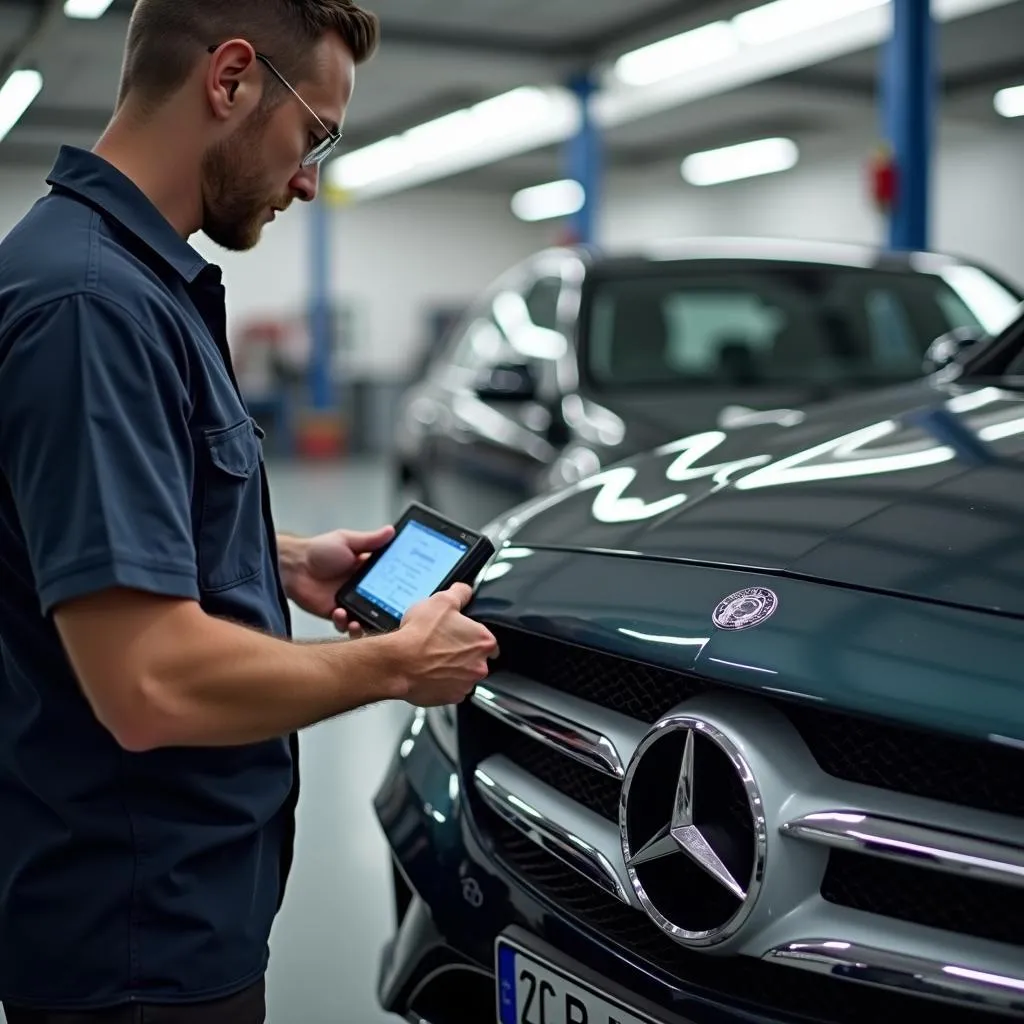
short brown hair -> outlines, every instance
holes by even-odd
[[[128,32],[118,100],[118,105],[132,91],[148,106],[158,105],[184,84],[199,58],[206,54],[208,47],[231,38],[246,38],[257,50],[271,57],[276,68],[291,82],[302,81],[312,47],[329,31],[336,31],[350,49],[357,65],[369,60],[380,43],[379,17],[350,0],[136,0]]]

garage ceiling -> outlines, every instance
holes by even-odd
[[[365,0],[382,18],[385,42],[378,56],[358,73],[356,94],[345,128],[345,147],[355,149],[424,121],[525,84],[559,83],[583,67],[606,64],[623,52],[756,5],[756,0],[628,0],[387,0]],[[876,82],[881,53],[873,48],[645,117],[608,131],[607,155],[612,164],[636,166],[673,159],[697,148],[743,140],[753,133],[784,132],[805,136],[874,131],[877,124]],[[48,166],[61,141],[89,147],[105,126],[115,95],[131,0],[117,0],[99,21],[74,21],[64,18],[59,0],[49,5],[56,13],[38,29],[48,0],[0,0],[0,69],[14,61],[36,67],[44,74],[44,91],[0,146],[0,165]],[[1024,81],[1024,0],[1014,0],[999,7],[944,24],[939,31],[940,68],[946,114],[1020,130],[1020,125],[999,121],[990,104],[995,88]],[[517,187],[560,173],[557,146],[461,174],[465,186]]]

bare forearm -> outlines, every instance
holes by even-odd
[[[292,732],[345,712],[386,699],[400,698],[405,691],[401,663],[394,637],[378,637],[352,642],[297,644],[279,640],[210,617],[192,642],[151,661],[148,692],[157,730],[153,746],[215,746],[254,743]]]
[[[297,644],[207,615],[196,602],[123,589],[108,590],[59,605],[54,620],[81,686],[96,715],[124,748],[138,752],[167,747],[241,745],[272,739],[360,707],[387,699],[405,699],[424,707],[461,701],[488,672],[487,660],[498,650],[492,634],[460,613],[473,595],[469,587],[461,584],[410,609],[404,628],[386,635],[351,641]]]

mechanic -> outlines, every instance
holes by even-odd
[[[337,143],[358,66],[379,44],[377,18],[346,0],[138,0],[131,17],[117,108],[93,151],[64,147],[48,179],[49,189],[0,245],[0,995],[9,1023],[255,1024],[264,1021],[268,939],[290,869],[297,793],[297,731],[313,723],[388,698],[428,706],[460,701],[486,673],[497,648],[491,633],[462,614],[472,590],[461,584],[416,606],[391,635],[357,638],[332,598],[362,558],[391,539],[390,526],[371,533],[338,531],[308,540],[274,534],[259,441],[232,374],[220,271],[187,243],[200,229],[227,250],[249,250],[274,212],[317,194],[319,164]],[[311,645],[291,641],[287,597],[349,636]]]

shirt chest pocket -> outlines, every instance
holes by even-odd
[[[262,501],[260,475],[261,443],[254,423],[247,419],[231,427],[204,430],[199,440],[198,467],[201,474],[201,497],[198,521],[197,549],[200,587],[207,591],[224,590],[259,575],[262,569],[265,540],[262,513]]]

